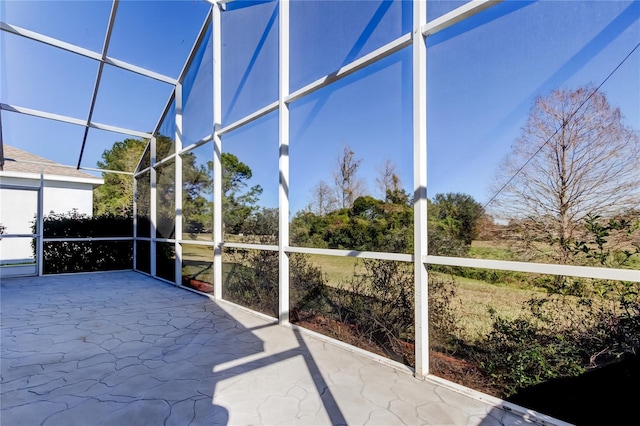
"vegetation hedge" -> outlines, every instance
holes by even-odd
[[[60,242],[44,242],[44,256],[43,273],[48,274],[102,271],[132,269],[133,247],[133,241],[97,241],[89,242],[64,241]]]
[[[91,217],[73,210],[69,212],[61,214],[52,213],[44,217],[44,225],[43,234],[45,238],[85,238],[92,237],[96,238],[113,237],[129,237],[133,236],[133,222],[131,216],[118,216],[109,214]]]
[[[45,241],[43,245],[43,273],[48,274],[101,271],[131,269],[133,265],[133,241]],[[91,217],[73,210],[63,214],[50,214],[44,218],[43,231],[44,238],[90,238],[131,237],[133,232],[132,218],[124,216],[106,215]]]

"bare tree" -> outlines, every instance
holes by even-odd
[[[557,261],[567,262],[569,253],[569,244],[578,236],[577,231],[583,227],[585,217],[588,213],[609,217],[633,208],[638,208],[640,197],[640,139],[638,131],[625,126],[619,109],[610,106],[604,94],[589,86],[572,90],[557,89],[548,96],[536,99],[521,135],[512,146],[512,151],[500,165],[496,188],[498,192],[492,209],[502,218],[525,226],[528,231],[557,245]]]
[[[347,208],[352,207],[354,200],[365,193],[365,182],[357,176],[358,169],[361,163],[362,159],[355,159],[355,155],[349,146],[345,146],[342,153],[337,160],[337,168],[334,174],[335,192],[341,208]]]
[[[395,191],[401,186],[400,179],[396,173],[396,169],[395,165],[391,160],[388,159],[377,169],[378,175],[376,179],[376,184],[377,188],[381,193],[383,199],[386,199],[389,192]]]
[[[310,207],[312,212],[318,215],[324,215],[335,209],[337,201],[334,195],[334,192],[331,188],[325,181],[321,180],[312,188],[312,199]]]

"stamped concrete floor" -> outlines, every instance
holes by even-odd
[[[529,423],[529,419],[503,410],[432,381],[419,381],[410,374],[291,328],[283,327],[224,302],[218,302],[133,272],[105,273],[3,279],[1,285],[1,341],[0,424],[4,426],[33,425],[61,426],[82,425],[272,425],[289,424],[312,425],[515,425]]]

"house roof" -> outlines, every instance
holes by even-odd
[[[0,168],[0,175],[10,173],[31,174],[40,175],[41,171],[49,178],[53,176],[64,178],[72,178],[67,180],[89,179],[97,183],[101,183],[102,179],[69,166],[66,166],[17,148],[3,143],[3,149],[2,153],[4,161]],[[68,179],[59,179],[63,181]]]

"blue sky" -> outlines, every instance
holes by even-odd
[[[483,203],[491,197],[489,190],[497,166],[519,134],[535,96],[544,96],[555,88],[599,84],[640,41],[640,1],[507,1],[428,39],[428,194],[464,191]],[[292,213],[309,204],[311,188],[321,179],[331,183],[338,155],[347,144],[361,161],[361,175],[372,195],[377,195],[375,183],[378,168],[388,159],[393,162],[406,190],[412,189],[411,51],[409,47],[368,68],[291,105],[291,162],[290,195]],[[293,2],[291,9],[291,91],[295,90],[411,30],[411,2],[348,1],[320,2]],[[222,14],[223,22],[223,125],[277,100],[278,23],[277,2],[240,2]],[[85,119],[98,63],[2,32],[0,101]],[[179,2],[155,1],[121,1],[108,55],[176,78],[209,8],[203,1],[187,0]],[[1,20],[97,51],[101,50],[111,2],[95,1],[36,2],[11,0],[0,3]],[[172,87],[109,66],[105,71],[94,114],[94,121],[146,131],[155,127]],[[223,150],[234,153],[254,170],[252,183],[264,187],[262,205],[277,207],[277,171],[278,139],[277,114],[271,114],[247,127],[230,133],[223,138]],[[59,162],[75,165],[84,129],[76,126],[2,112],[4,141]],[[640,49],[635,51],[602,88],[612,105],[619,107],[628,126],[640,129]],[[208,63],[203,59],[200,74],[196,72],[189,107],[193,118],[184,120],[194,139],[205,135],[199,116],[210,116]],[[102,151],[124,136],[91,129],[84,166],[94,167]],[[431,20],[464,2],[431,2],[428,9]]]

